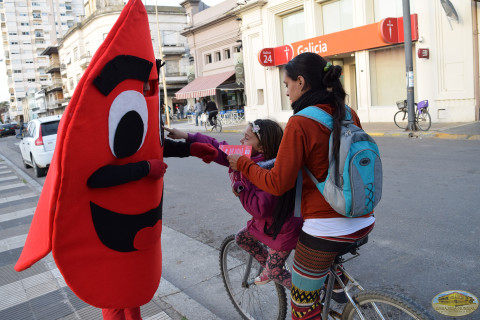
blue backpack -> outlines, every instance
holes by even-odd
[[[335,211],[347,217],[358,217],[371,213],[381,199],[382,187],[382,166],[378,147],[373,138],[360,128],[353,124],[350,108],[346,105],[346,117],[342,124],[340,143],[338,172],[335,172],[336,165],[332,150],[332,135],[330,135],[329,146],[329,166],[327,178],[322,182],[318,181],[307,167],[303,168],[315,184],[325,199]],[[311,106],[298,112],[294,116],[301,116],[313,119],[332,131],[333,127],[333,119],[331,115],[319,108]],[[296,201],[300,202],[298,191]]]

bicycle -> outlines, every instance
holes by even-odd
[[[353,320],[360,319],[364,320],[379,319],[404,319],[427,320],[433,320],[433,318],[425,309],[410,298],[399,293],[391,291],[377,289],[373,290],[365,290],[344,268],[342,264],[359,256],[358,248],[368,242],[368,236],[357,241],[338,253],[333,264],[330,268],[328,274],[329,280],[333,277],[336,281],[327,281],[327,286],[325,293],[322,314],[322,319],[330,319]],[[347,302],[341,314],[335,310],[329,309],[334,287],[334,282],[342,287],[347,298]],[[336,271],[341,271],[345,277],[349,280],[346,286]],[[349,253],[353,256],[346,259],[342,256]],[[359,291],[353,294],[349,291]]]
[[[342,264],[359,256],[358,248],[368,242],[368,236],[357,241],[339,252],[326,277],[335,281],[326,281],[326,288],[322,293],[320,299],[323,303],[322,319],[347,320],[369,320],[380,319],[384,320],[393,319],[433,320],[433,318],[425,309],[410,298],[399,293],[383,290],[365,290],[344,268]],[[280,285],[272,281],[266,285],[256,286],[252,280],[261,273],[262,268],[248,253],[236,245],[234,235],[228,237],[223,241],[220,252],[220,265],[222,278],[228,294],[236,309],[243,319],[285,319],[287,310],[285,293],[285,289]],[[330,308],[335,282],[343,288],[347,301],[341,313],[334,309],[340,309],[342,304],[337,304],[335,308]],[[345,284],[337,273],[337,270],[341,270],[343,274],[349,281]],[[343,256],[349,253],[353,256],[346,259]],[[268,316],[265,312],[271,312]]]
[[[428,100],[424,100],[417,103],[414,103],[415,107],[415,122],[420,130],[425,131],[429,130],[431,123],[431,119],[430,115],[428,111]],[[395,113],[394,117],[394,121],[397,126],[402,129],[406,129],[408,125],[408,118],[407,99],[402,101],[397,101],[396,103],[399,110]]]
[[[219,260],[222,279],[230,299],[242,319],[275,320],[282,320],[286,318],[287,312],[287,299],[285,289],[283,286],[273,281],[259,286],[255,285],[254,280],[263,271],[263,267],[247,252],[237,245],[235,239],[235,235],[231,235],[223,240],[221,247]]]
[[[222,123],[218,116],[218,114],[212,117],[211,119],[212,123],[208,120],[208,115],[209,113],[208,112],[206,113],[207,117],[204,118],[205,128],[207,132],[214,132],[220,133],[222,130]]]

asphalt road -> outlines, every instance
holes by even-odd
[[[480,195],[479,191],[480,171],[477,159],[480,159],[480,142],[432,139],[376,138],[380,148],[384,173],[383,198],[376,210],[376,226],[370,237],[370,242],[360,250],[361,256],[346,264],[346,268],[367,288],[382,287],[405,293],[422,304],[438,319],[454,319],[437,314],[430,305],[435,295],[448,290],[465,290],[480,298],[479,248],[480,208]],[[249,218],[231,191],[227,168],[212,164],[206,164],[195,158],[165,159],[169,166],[165,178],[165,189],[163,222],[167,227],[218,250],[223,239],[243,227]],[[0,138],[0,153],[33,177],[33,169],[23,169],[21,158],[15,137]],[[240,133],[222,133],[215,136],[232,144],[239,143]],[[461,319],[480,319],[480,310]],[[164,277],[175,285],[174,271]],[[195,264],[195,256],[185,257]],[[40,184],[45,178],[35,178]],[[197,299],[209,299],[198,294]]]

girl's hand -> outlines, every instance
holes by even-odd
[[[232,170],[237,171],[238,171],[237,167],[237,163],[238,159],[243,155],[237,154],[232,154],[227,157],[228,162],[229,160],[230,167]]]
[[[174,128],[170,128],[164,127],[164,131],[165,130],[170,133],[166,136],[172,139],[188,139],[188,135],[187,133],[180,130]]]

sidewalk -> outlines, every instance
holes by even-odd
[[[11,320],[48,320],[59,319],[66,320],[81,319],[102,320],[101,310],[87,304],[81,300],[69,289],[55,264],[51,254],[41,260],[25,271],[18,273],[13,268],[22,250],[35,210],[42,187],[39,183],[32,179],[0,154],[0,309],[0,319]],[[141,308],[143,320],[218,319],[211,312],[162,277],[159,287],[152,300]],[[171,231],[164,225],[162,239],[162,243],[168,247],[185,239],[179,240],[183,236]],[[176,258],[164,253],[165,264],[175,265],[171,260]],[[164,268],[164,272],[168,272],[168,268]],[[176,310],[182,310],[182,315]]]
[[[410,132],[399,128],[392,122],[376,122],[372,123],[362,123],[363,129],[372,136],[393,137],[431,138],[459,140],[480,140],[480,122],[460,123],[432,123],[431,128],[427,131]],[[171,122],[171,127],[179,129],[188,132],[205,132],[205,128],[202,126],[196,126],[187,122],[187,120],[177,120]],[[246,123],[245,121],[242,123],[233,125],[231,124],[224,124],[222,132],[241,132],[245,129]]]

